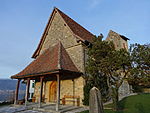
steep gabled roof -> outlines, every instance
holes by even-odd
[[[10,77],[13,78],[24,78],[34,76],[41,75],[45,73],[51,72],[52,73],[58,72],[60,70],[68,71],[73,72],[78,72],[80,73],[72,61],[62,44],[59,42],[58,44],[53,47],[46,50],[36,59],[29,64],[24,70],[13,76]]]
[[[59,13],[67,24],[74,34],[81,38],[82,40],[86,40],[90,42],[91,42],[94,37],[94,35],[87,30],[72,19],[68,16],[58,9],[56,8]]]
[[[46,37],[48,31],[50,27],[50,25],[53,19],[56,12],[58,12],[61,16],[65,22],[69,27],[73,34],[78,38],[83,41],[87,40],[87,41],[91,42],[94,37],[94,35],[80,25],[72,19],[57,8],[53,8],[55,9],[53,10],[51,15],[49,19],[43,34],[41,38],[40,42],[37,48],[32,57],[33,58],[37,58],[35,57],[39,55],[40,48],[41,50],[42,44],[43,44]]]

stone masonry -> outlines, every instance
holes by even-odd
[[[121,48],[126,48],[124,49],[128,50],[128,44],[127,39],[126,41],[123,37],[122,39],[122,35],[119,34],[111,30],[110,30],[108,35],[106,39],[108,41],[113,41],[114,45],[116,49],[117,50]]]

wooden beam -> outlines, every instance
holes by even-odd
[[[56,111],[59,111],[60,98],[60,75],[59,74],[55,75],[57,76],[57,98],[56,102],[57,100],[56,105]]]
[[[19,89],[20,83],[20,79],[18,79],[16,86],[15,98],[14,103],[16,106],[18,99]]]
[[[39,103],[39,107],[41,107],[42,98],[43,88],[43,78],[45,77],[40,77],[40,94]]]
[[[27,106],[28,99],[29,95],[29,90],[30,82],[30,78],[27,78],[26,90],[25,101],[25,106]]]

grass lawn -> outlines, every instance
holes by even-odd
[[[126,98],[125,98],[119,102],[119,108],[121,109],[123,109],[117,112],[115,112],[111,110],[105,110],[105,113],[150,113],[150,94],[140,94],[138,95],[130,96]],[[112,107],[112,104],[108,104],[110,105],[106,105],[105,107]],[[83,111],[85,112],[80,112],[83,113],[88,113],[88,111]]]

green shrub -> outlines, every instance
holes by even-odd
[[[89,98],[90,90],[92,87],[93,86],[89,83],[86,83],[85,87],[84,85],[84,94],[83,105],[89,105]]]

